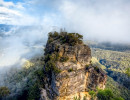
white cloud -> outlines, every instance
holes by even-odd
[[[68,30],[74,32],[78,32],[85,35],[84,36],[85,38],[94,39],[96,39],[100,41],[110,41],[118,43],[120,42],[123,43],[130,43],[130,39],[127,37],[130,37],[130,12],[130,1],[128,0],[39,0],[31,0],[27,3],[29,3],[32,10],[33,8],[35,13],[40,13],[40,19],[47,15],[49,20],[51,25],[54,26],[55,24],[64,27]],[[41,11],[45,9],[47,8],[45,7],[48,7],[46,11],[51,9],[51,11],[42,14]],[[50,17],[50,15],[53,14],[54,12],[55,13],[55,17]],[[37,8],[39,8],[39,11],[36,9]],[[48,13],[52,13],[50,14],[46,14]]]
[[[4,2],[4,0],[0,0],[0,6],[9,7],[13,7],[15,5],[11,2]]]
[[[2,0],[0,0],[0,24],[10,24],[15,25],[13,24],[18,25],[23,24],[23,21],[25,20],[21,21],[23,19],[27,19],[25,18],[29,19],[27,18],[31,16],[28,16],[30,15],[24,14],[25,8],[23,6],[24,3],[21,3],[19,2],[15,4],[12,2],[6,2]],[[29,18],[31,19],[33,18]]]
[[[7,2],[3,1],[5,0],[0,0],[0,7],[13,8],[18,9],[22,9],[23,10],[24,9],[23,4],[24,3],[19,2],[15,4],[14,3],[10,1],[9,3],[9,1]]]
[[[12,34],[10,37],[6,38],[2,38],[0,41],[0,46],[3,50],[3,48],[7,48],[9,49],[5,49],[4,54],[0,59],[0,67],[6,66],[8,65],[12,65],[18,62],[21,58],[22,57],[26,57],[26,55],[32,55],[32,51],[30,51],[35,44],[40,42],[43,45],[47,39],[47,33],[51,30],[50,26],[55,26],[64,28],[65,27],[67,31],[74,32],[78,32],[84,35],[85,39],[96,39],[100,41],[110,41],[116,43],[122,43],[120,42],[126,43],[130,43],[130,38],[129,40],[130,34],[130,11],[130,1],[126,0],[31,0],[20,3],[19,2],[15,4],[11,3],[4,2],[3,0],[0,0],[0,23],[5,23],[17,25],[31,25],[34,27],[25,27],[12,30],[14,31],[10,31],[6,34]],[[8,47],[5,47],[1,46],[2,43],[4,45]],[[37,53],[37,51],[34,51],[33,54]],[[43,52],[42,50],[40,53]]]
[[[22,16],[18,11],[12,10],[4,7],[0,7],[0,13],[10,14],[18,16]]]
[[[26,1],[23,3],[12,4],[11,2],[7,4],[6,3],[8,2],[4,2],[4,5],[13,6],[15,7],[12,9],[7,7],[6,6],[6,10],[2,10],[4,11],[0,14],[0,17],[1,21],[5,22],[9,22],[14,24],[29,25],[47,24],[50,26],[54,26],[65,27],[67,30],[75,32],[80,32],[78,33],[84,34],[84,37],[92,39],[97,39],[101,41],[123,42],[129,42],[130,44],[130,41],[128,37],[130,37],[130,27],[129,29],[130,23],[130,1],[128,0],[74,0],[30,0]],[[20,10],[17,9],[19,8]],[[15,16],[17,17],[12,17]]]
[[[91,2],[88,0],[83,0],[75,2],[74,2],[67,0],[68,1],[64,1],[60,8],[59,8],[63,15],[64,16],[67,29],[71,30],[72,31],[80,32],[82,35],[83,33],[86,38],[96,39],[102,41],[111,41],[119,43],[120,42],[127,43],[129,42],[130,44],[130,39],[127,37],[130,37],[130,21],[129,16],[130,18],[130,12],[127,11],[130,10],[130,3],[127,3],[122,0],[119,1],[121,2],[115,2],[118,0],[111,0],[108,2],[103,1],[101,0],[97,1]],[[103,2],[100,2],[101,1]]]
[[[17,19],[20,19],[23,15],[18,11],[14,10],[4,7],[0,7],[0,23],[3,24],[15,24],[17,22],[18,24]]]

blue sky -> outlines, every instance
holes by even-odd
[[[23,2],[23,0],[3,0],[6,2],[12,2],[16,3],[19,2]]]
[[[75,32],[75,31],[85,35],[83,36],[87,38],[96,39],[102,41],[110,41],[117,42],[130,43],[130,38],[129,40],[130,34],[130,0],[0,0],[0,24],[4,24],[23,25],[37,25],[50,26],[65,27],[68,31]]]

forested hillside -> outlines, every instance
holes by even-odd
[[[119,44],[117,45],[108,45],[108,44],[106,45],[102,43],[98,43],[100,44],[93,42],[87,42],[91,48],[92,52],[92,54],[93,58],[97,59],[97,63],[98,61],[101,65],[100,66],[107,72],[108,76],[109,76],[107,81],[106,88],[108,88],[112,89],[115,95],[119,96],[119,95],[126,99],[127,100],[129,100],[130,98],[129,99],[130,89],[130,68],[129,70],[130,64],[130,52],[128,44],[127,46],[119,46]],[[102,44],[104,45],[101,45]],[[105,67],[102,67],[103,66]]]

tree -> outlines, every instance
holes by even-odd
[[[117,97],[115,98],[113,99],[115,100],[125,100],[121,97]]]
[[[91,99],[94,100],[95,96],[96,96],[96,92],[92,90],[93,91],[89,91],[90,96],[91,94]]]
[[[119,97],[115,97],[113,93],[110,89],[107,89],[103,90],[99,90],[97,94],[98,100],[125,100],[123,98]]]
[[[104,90],[99,90],[97,94],[98,99],[101,100],[110,100],[114,97],[112,91],[110,89],[106,89]]]
[[[125,74],[126,72],[126,76],[127,74],[129,78],[130,76],[130,68],[127,68]]]
[[[2,98],[8,96],[10,94],[10,90],[6,87],[0,87],[0,98]]]

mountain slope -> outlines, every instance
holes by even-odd
[[[121,96],[126,99],[124,100],[128,100],[130,99],[128,95],[130,94],[130,78],[126,73],[126,69],[127,71],[128,69],[127,73],[129,73],[128,70],[129,72],[128,67],[129,69],[130,63],[130,52],[128,44],[127,46],[122,46],[122,43],[120,47],[119,43],[118,45],[114,44],[116,45],[106,45],[102,43],[88,42],[90,43],[86,43],[91,47],[92,53],[92,55],[103,67],[104,65],[103,69],[104,68],[108,75],[109,76],[106,84],[106,88],[109,88],[113,90],[114,94],[118,96]]]

